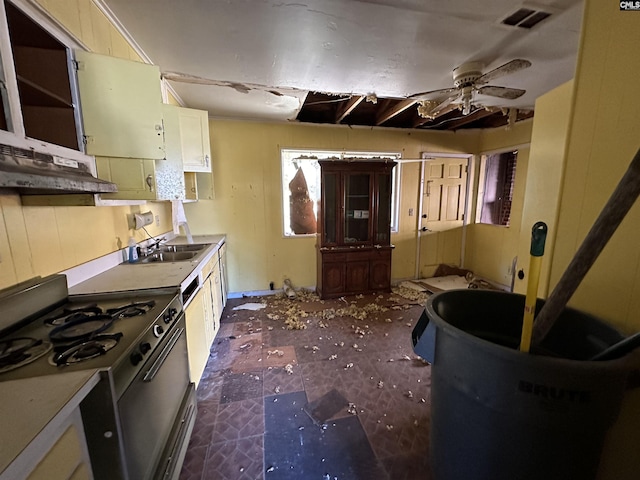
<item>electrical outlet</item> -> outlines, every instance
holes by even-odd
[[[161,216],[157,215],[155,217],[156,226],[160,227],[160,217]]]
[[[409,208],[408,213],[409,216],[413,216],[414,214],[414,210],[413,208]]]

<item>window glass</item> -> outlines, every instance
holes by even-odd
[[[517,159],[517,151],[489,155],[483,158],[484,162],[484,176],[483,189],[478,197],[479,205],[479,223],[505,226],[509,226]]]
[[[315,235],[317,231],[317,221],[318,207],[321,196],[320,191],[321,185],[319,159],[361,158],[365,159],[378,158],[387,158],[395,160],[400,159],[400,154],[385,152],[356,152],[281,149],[282,171],[283,217],[283,231],[285,237],[293,237],[309,235]],[[392,231],[397,231],[397,211],[399,188],[396,188],[396,178],[400,175],[396,172],[399,168],[399,164],[393,171],[392,190]],[[323,234],[335,236],[336,232],[325,232]]]

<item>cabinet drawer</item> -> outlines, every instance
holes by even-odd
[[[347,260],[347,254],[343,253],[337,253],[323,252],[322,254],[322,258],[324,262],[329,262],[333,263],[340,262],[346,262]]]

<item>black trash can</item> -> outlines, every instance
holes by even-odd
[[[624,338],[620,333],[595,317],[566,308],[535,355],[518,351],[525,296],[486,290],[456,290],[436,294],[428,300],[426,308],[412,334],[415,352],[432,364],[431,430],[430,435],[431,463],[435,480],[588,480],[595,479],[605,434],[617,417],[632,364],[629,356],[611,361],[588,361],[592,356]],[[538,300],[537,311],[544,303]]]

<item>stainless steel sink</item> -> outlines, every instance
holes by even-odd
[[[210,245],[207,244],[182,244],[178,245],[162,245],[158,251],[161,252],[198,252],[205,249]]]
[[[142,264],[164,262],[173,262],[186,261],[190,260],[199,255],[199,251],[180,251],[176,252],[170,251],[158,251],[146,256],[141,258],[138,263]]]

